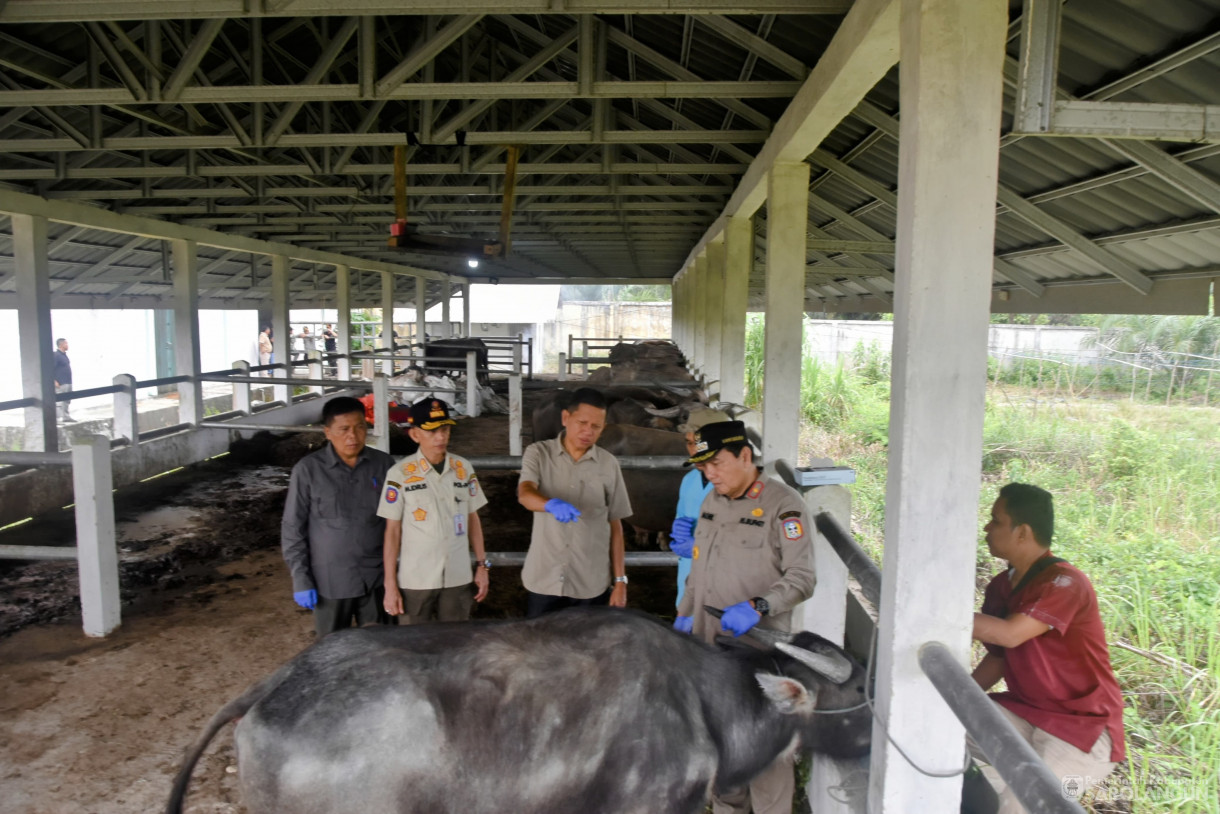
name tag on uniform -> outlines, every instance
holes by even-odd
[[[454,527],[456,536],[463,536],[466,534],[467,514],[454,514]]]

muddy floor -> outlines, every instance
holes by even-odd
[[[279,523],[291,464],[325,442],[320,434],[255,439],[220,457],[123,490],[115,496],[123,604],[123,626],[104,641],[89,639],[81,633],[75,563],[4,564],[0,573],[0,814],[101,814],[157,811],[163,806],[182,751],[221,705],[313,641],[311,617],[292,603],[290,578],[279,554]],[[491,504],[481,512],[489,550],[525,551],[531,516],[515,503],[516,472],[479,472]],[[221,733],[195,771],[187,812],[243,812],[236,789],[230,728]],[[671,617],[675,582],[672,568],[644,568],[631,571],[629,605]],[[451,448],[467,455],[507,453],[507,418],[493,416],[458,422]],[[72,512],[66,509],[1,533],[2,544],[73,545]],[[481,618],[521,616],[525,603],[518,568],[493,569],[491,594],[475,613]],[[656,544],[629,539],[629,548],[645,550]]]

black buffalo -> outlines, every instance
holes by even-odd
[[[193,766],[218,729],[240,717],[235,735],[243,800],[250,814],[356,814],[457,814],[568,814],[572,812],[697,814],[711,793],[745,784],[791,746],[841,757],[862,756],[870,747],[871,718],[865,705],[865,670],[836,647],[810,633],[799,633],[791,644],[762,650],[740,644],[721,651],[641,613],[607,609],[577,609],[526,621],[466,623],[356,629],[327,636],[218,712],[186,755],[166,811],[179,814]]]
[[[466,373],[466,354],[471,351],[476,352],[476,361],[477,379],[480,384],[486,385],[490,384],[488,369],[488,348],[481,338],[427,339],[423,352],[426,358],[425,371],[431,374],[441,373],[459,375]]]

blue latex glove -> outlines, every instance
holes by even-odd
[[[545,510],[556,518],[559,522],[566,523],[574,521],[581,517],[581,512],[568,502],[558,498],[551,498],[545,504]]]
[[[682,557],[691,557],[693,550],[693,532],[696,522],[696,518],[684,517],[675,517],[671,529],[670,550]]]
[[[294,592],[293,597],[296,603],[301,607],[307,609],[314,609],[317,604],[317,592],[315,588],[307,590]]]
[[[677,616],[672,627],[679,632],[688,634],[692,632],[693,624],[693,616]]]
[[[744,601],[725,608],[721,620],[722,630],[732,632],[736,637],[746,633],[760,621],[761,615],[751,607],[749,601]]]

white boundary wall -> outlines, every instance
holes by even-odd
[[[1084,347],[1085,337],[1096,336],[1096,328],[1071,326],[1043,326],[992,324],[989,328],[988,347],[990,355],[1003,358],[1021,354],[1061,354],[1081,357],[1080,361],[1096,359],[1098,355],[1096,349]],[[874,342],[882,352],[890,353],[893,339],[893,323],[888,321],[846,320],[805,320],[805,335],[811,355],[823,362],[833,363],[842,358],[846,358],[862,343],[865,347]]]

